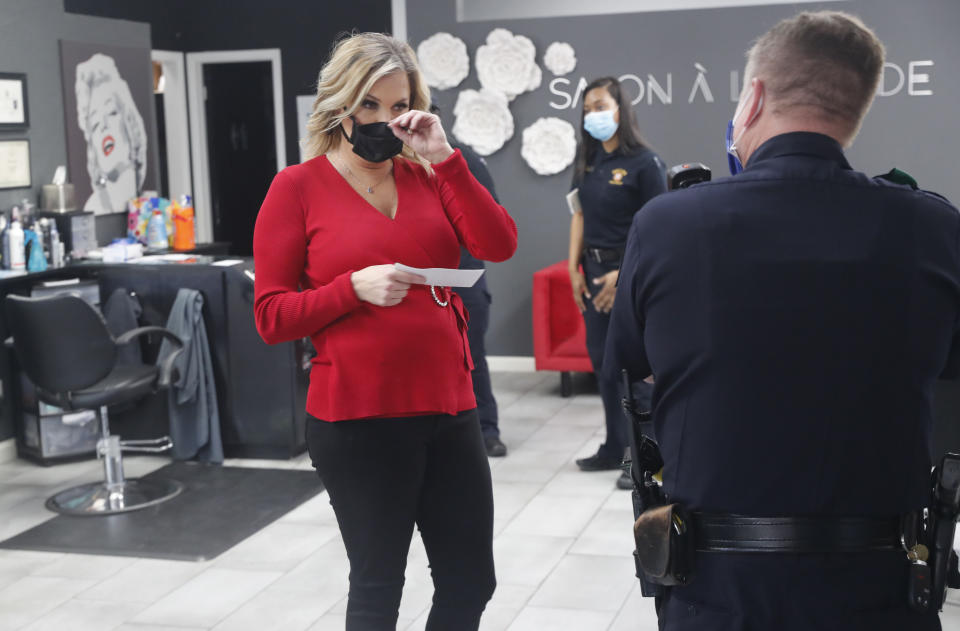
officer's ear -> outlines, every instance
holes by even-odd
[[[749,100],[745,106],[743,128],[746,129],[750,128],[763,111],[764,103],[765,89],[764,82],[755,76],[751,81],[752,88],[750,92]]]

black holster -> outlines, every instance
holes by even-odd
[[[688,584],[693,577],[695,568],[695,538],[693,530],[693,522],[688,511],[679,504],[674,503],[647,509],[637,519],[634,526],[634,535],[637,561],[647,579],[654,584],[665,586],[682,585]]]
[[[924,537],[930,553],[930,566],[932,582],[931,599],[928,608],[938,611],[942,610],[945,601],[947,588],[960,588],[960,572],[957,553],[953,549],[957,524],[960,519],[960,453],[947,452],[943,457],[938,467],[934,468],[932,501],[928,511],[928,527]]]
[[[633,399],[628,372],[622,371],[623,393],[622,405],[629,427],[631,461],[630,472],[634,487],[633,494],[636,577],[641,581],[641,596],[658,598],[663,595],[663,586],[687,584],[693,576],[695,543],[690,516],[680,504],[668,504],[654,475],[663,469],[663,462],[659,447],[653,439],[643,434],[642,425],[649,417],[649,412],[638,410]]]

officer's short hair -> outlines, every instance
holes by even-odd
[[[788,112],[794,110],[811,110],[813,114],[848,123],[855,134],[874,97],[882,75],[885,53],[884,46],[874,32],[855,16],[837,11],[804,12],[781,21],[759,38],[748,52],[745,79],[747,83],[755,76],[763,80],[769,107],[776,112]]]

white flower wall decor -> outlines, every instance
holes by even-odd
[[[499,150],[514,134],[514,123],[507,97],[501,92],[484,88],[480,90],[464,90],[459,94],[453,111],[455,118],[452,133],[457,139],[473,148],[480,155],[487,156]]]
[[[576,153],[577,141],[574,127],[568,121],[555,117],[539,118],[535,123],[523,130],[521,154],[523,158],[532,169],[540,175],[551,175],[559,173],[573,163]]]
[[[554,42],[547,47],[543,60],[545,66],[555,75],[560,76],[565,75],[571,72],[575,69],[577,62],[575,51],[569,43],[563,42]]]
[[[469,58],[466,45],[461,39],[445,32],[439,32],[422,41],[417,48],[417,55],[421,70],[428,85],[441,90],[451,88],[460,84],[469,75]]]
[[[536,50],[532,41],[525,36],[515,35],[507,29],[496,28],[487,36],[486,43],[477,49],[475,62],[478,78],[482,87],[503,92],[511,102],[517,95],[536,89],[541,84],[542,72],[536,61]]]

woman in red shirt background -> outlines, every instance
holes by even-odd
[[[457,268],[461,243],[477,258],[494,261],[509,259],[517,247],[516,226],[508,214],[471,175],[461,154],[450,147],[438,117],[428,113],[430,95],[409,46],[387,35],[364,33],[340,41],[322,71],[304,145],[309,159],[276,175],[258,215],[254,237],[256,276],[255,316],[259,333],[268,344],[310,336],[316,349],[307,401],[307,445],[315,467],[330,496],[351,565],[346,630],[395,630],[413,524],[419,526],[436,588],[427,631],[478,629],[480,616],[495,587],[492,547],[492,487],[469,374],[472,366],[466,334],[467,315],[458,296],[447,288],[422,285],[423,278],[393,269],[395,261],[414,267]]]

